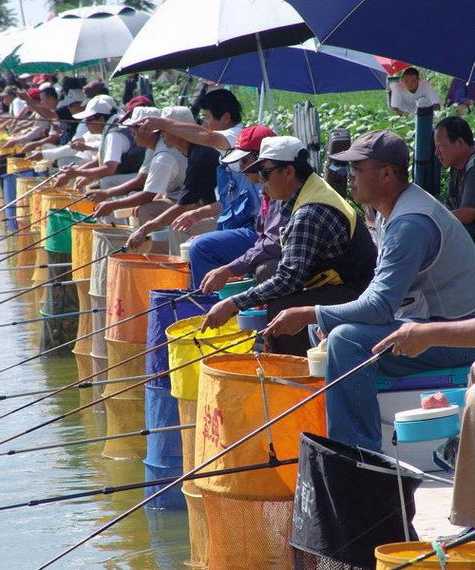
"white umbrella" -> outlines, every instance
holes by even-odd
[[[313,35],[300,16],[288,3],[283,0],[167,0],[155,12],[128,48],[113,74],[120,74],[151,69],[184,68],[227,57],[268,48],[301,43]]]
[[[72,66],[90,61],[122,56],[133,39],[148,19],[148,14],[127,6],[111,5],[100,5],[81,8],[64,12],[27,34],[22,45],[16,54],[21,65],[44,64],[64,64]]]
[[[24,39],[34,28],[12,28],[0,33],[0,65],[3,64],[4,60],[9,56],[23,43]]]

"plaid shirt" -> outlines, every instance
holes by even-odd
[[[273,299],[279,298],[303,290],[305,283],[317,273],[322,262],[343,255],[350,239],[350,230],[348,222],[343,214],[334,208],[318,204],[308,204],[303,206],[291,215],[292,210],[299,194],[282,205],[282,216],[290,216],[289,222],[282,233],[281,240],[284,245],[282,249],[282,256],[274,276],[260,284],[238,295],[231,298],[240,310],[264,304]]]

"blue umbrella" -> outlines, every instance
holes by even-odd
[[[385,88],[386,74],[384,69],[374,56],[340,48],[327,46],[316,49],[314,40],[309,40],[300,46],[275,48],[264,50],[264,64],[267,71],[270,88],[305,93],[325,93],[379,89]],[[260,87],[264,81],[263,66],[258,54],[254,52],[212,62],[190,68],[190,72],[194,75],[219,83]]]
[[[410,62],[417,65],[464,79],[470,80],[475,71],[475,0],[456,0],[451,3],[440,0],[344,0],[286,0],[297,9],[322,43],[349,48],[367,53],[382,55]]]

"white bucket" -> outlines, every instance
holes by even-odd
[[[323,378],[326,376],[327,356],[327,341],[323,339],[320,343],[318,347],[310,348],[307,352],[307,356],[309,367],[309,371],[311,376]]]
[[[190,260],[189,254],[192,243],[191,239],[188,240],[180,244],[180,256],[184,261],[189,262]]]

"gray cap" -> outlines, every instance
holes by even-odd
[[[407,145],[403,139],[389,130],[368,132],[354,140],[350,148],[345,151],[330,155],[331,159],[344,162],[355,162],[370,159],[398,166],[408,167],[409,163],[409,150]]]

